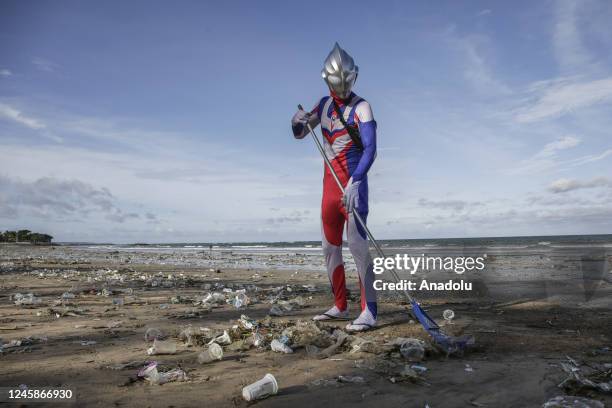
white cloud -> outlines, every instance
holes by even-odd
[[[579,70],[582,72],[593,65],[592,57],[585,46],[579,27],[579,7],[583,2],[572,0],[559,0],[554,3],[556,5],[555,14],[555,20],[553,34],[553,44],[557,60],[559,64],[564,71],[575,71]]]
[[[534,156],[536,158],[544,158],[554,156],[556,152],[562,150],[574,147],[580,143],[580,139],[572,136],[565,136],[545,145],[543,149]]]
[[[27,116],[18,110],[6,104],[0,103],[0,116],[18,123],[32,129],[41,129],[45,128],[45,124],[38,120]]]
[[[553,182],[549,187],[549,191],[556,193],[563,193],[575,190],[602,187],[612,187],[612,180],[605,177],[599,177],[589,180],[585,181],[581,181],[574,179],[569,179],[565,178],[559,179]]]
[[[569,161],[568,164],[575,166],[586,164],[601,160],[611,155],[612,155],[612,149],[608,149],[599,154],[589,155],[588,155]]]
[[[576,137],[567,135],[547,144],[539,151],[528,159],[522,161],[515,167],[508,171],[509,174],[515,174],[526,173],[531,174],[555,167],[556,165],[560,164],[558,160],[558,154],[560,151],[572,148],[576,146],[580,143],[580,139]]]
[[[515,115],[515,120],[520,123],[528,123],[550,118],[554,118],[600,103],[607,103],[612,101],[612,76],[607,78],[581,82],[574,78],[566,78],[550,81],[540,82],[531,87],[531,91],[535,94],[535,98],[526,106],[518,110]]]
[[[8,69],[0,69],[0,76],[8,77],[13,75],[11,71]]]
[[[42,58],[38,57],[34,57],[31,62],[40,70],[46,72],[52,72],[56,71],[59,67],[59,65],[49,60]]]
[[[512,93],[510,88],[495,76],[491,68],[491,63],[490,58],[485,54],[484,49],[490,46],[490,41],[487,37],[480,35],[477,36],[473,35],[462,38],[454,38],[450,41],[463,52],[466,64],[464,70],[464,77],[480,92],[488,94],[492,93],[501,94],[508,94]]]
[[[61,222],[67,219],[76,220],[91,219],[90,213],[100,213],[108,220],[120,223],[132,218],[140,218],[139,214],[131,212],[127,213],[115,204],[116,199],[107,188],[97,188],[90,184],[77,179],[61,179],[50,177],[44,177],[30,182],[15,178],[0,176],[0,201],[4,210],[0,214],[0,218],[14,218],[18,215],[29,219],[33,217]]]

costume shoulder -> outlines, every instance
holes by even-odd
[[[368,122],[374,120],[372,109],[370,104],[365,99],[361,98],[361,99],[356,106],[355,111],[357,117],[359,122],[363,123]]]

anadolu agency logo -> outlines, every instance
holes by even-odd
[[[429,272],[430,271],[441,271],[452,272],[461,275],[469,271],[482,271],[485,267],[486,254],[480,257],[462,256],[453,257],[429,256],[423,254],[420,256],[411,256],[407,254],[398,254],[393,257],[378,257],[374,259],[373,266],[373,272],[378,275],[382,274],[386,271],[400,271],[407,272],[411,275],[415,274],[419,271]],[[419,281],[415,281],[410,279],[402,279],[396,282],[386,282],[381,279],[378,279],[373,282],[374,289],[382,291],[387,290],[422,290],[445,291],[472,291],[472,283],[464,280],[454,281],[453,279],[443,282],[434,282],[423,279]]]

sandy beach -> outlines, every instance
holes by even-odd
[[[242,387],[272,372],[279,384],[278,394],[256,402],[259,407],[310,407],[315,398],[326,406],[485,407],[537,407],[555,395],[583,395],[612,405],[612,394],[576,386],[557,387],[567,376],[560,364],[571,358],[581,366],[601,367],[612,362],[612,275],[606,270],[594,283],[584,279],[584,273],[572,268],[573,255],[561,262],[566,268],[558,280],[543,280],[519,274],[520,279],[495,279],[495,275],[513,276],[504,256],[491,257],[488,277],[472,277],[476,287],[469,293],[420,293],[425,309],[440,322],[444,309],[453,309],[455,318],[443,328],[452,335],[473,334],[477,344],[463,356],[445,356],[429,347],[431,340],[419,324],[411,321],[405,302],[395,295],[381,297],[379,325],[374,331],[353,336],[368,340],[381,347],[399,337],[423,339],[427,344],[424,361],[408,364],[398,351],[389,347],[377,352],[354,351],[349,340],[328,358],[312,357],[304,347],[295,347],[292,354],[275,353],[269,347],[225,346],[223,360],[207,364],[197,364],[197,354],[206,348],[196,341],[190,346],[178,337],[190,325],[195,333],[214,332],[219,334],[235,325],[243,314],[266,325],[262,333],[278,337],[277,327],[294,326],[298,320],[308,321],[332,302],[326,275],[315,262],[320,256],[315,249],[309,254],[254,254],[194,249],[190,251],[69,247],[48,247],[4,245],[0,248],[0,337],[5,347],[0,355],[0,387],[69,387],[76,395],[76,401],[63,403],[75,406],[141,406],[146,407],[247,406],[241,395]],[[185,371],[188,380],[157,385],[137,377],[138,371],[150,361],[158,361],[160,371],[179,368]],[[147,328],[158,328],[177,344],[177,354],[148,356],[144,336]],[[241,309],[225,302],[211,306],[199,301],[211,292],[224,293],[227,297],[244,288],[251,302]],[[285,315],[267,317],[274,302],[299,298]],[[29,305],[15,305],[15,294],[33,293],[40,303]],[[541,251],[511,260],[515,267],[542,259]],[[321,323],[321,329],[327,333],[344,328],[345,322]],[[417,366],[416,377],[398,375],[396,367]],[[358,293],[355,272],[347,277],[351,293]],[[354,316],[359,308],[358,297],[352,296],[350,307]],[[580,272],[581,279],[566,278]]]

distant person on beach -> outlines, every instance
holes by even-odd
[[[323,314],[315,316],[313,320],[348,320],[347,294],[344,265],[342,257],[342,242],[344,225],[347,221],[347,241],[357,267],[361,292],[361,314],[345,328],[350,331],[364,331],[376,326],[377,304],[372,261],[369,251],[366,233],[356,221],[352,212],[357,211],[365,222],[368,212],[368,188],[367,173],[374,161],[376,154],[376,125],[370,105],[367,101],[351,91],[358,75],[358,69],[352,57],[336,43],[325,61],[322,75],[330,90],[330,95],[321,98],[310,112],[300,110],[292,117],[292,129],[295,137],[302,140],[308,133],[308,122],[313,128],[320,124],[322,129],[324,150],[345,189],[345,195],[341,193],[329,169],[325,167],[322,202],[322,247],[335,304]]]

